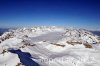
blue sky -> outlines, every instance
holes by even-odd
[[[30,26],[28,27],[37,26],[54,26],[75,27],[82,28],[95,29],[99,29],[100,27],[100,1],[98,0],[0,0],[0,27],[23,27],[23,26],[25,27]]]

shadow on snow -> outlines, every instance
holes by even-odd
[[[19,50],[9,49],[9,52],[17,54],[20,60],[20,62],[26,66],[41,66],[30,58],[32,58],[33,57],[29,54],[31,53],[23,52],[22,51],[18,49]]]

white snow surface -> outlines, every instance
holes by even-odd
[[[11,48],[16,49],[20,49],[21,51],[30,53],[34,58],[31,58],[35,61],[41,65],[39,66],[100,66],[100,37],[96,35],[93,34],[87,30],[79,29],[68,29],[60,27],[54,27],[56,26],[51,27],[47,27],[43,26],[41,27],[23,28],[17,29],[10,32],[6,32],[1,36],[0,37],[0,66],[16,66],[20,61],[17,54],[14,54],[7,51],[7,50]],[[92,46],[92,48],[87,48],[83,45],[85,44],[88,44]],[[5,53],[4,51],[5,49]]]

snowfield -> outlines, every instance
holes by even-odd
[[[1,36],[0,37],[0,66],[31,66],[33,65],[29,64],[27,59],[27,58],[31,59],[35,62],[39,64],[39,66],[100,66],[100,36],[95,35],[87,30],[81,29],[68,29],[60,27],[54,27],[56,26],[48,27],[42,26],[42,27],[24,28],[22,28],[10,31],[11,32],[6,32]],[[23,59],[26,60],[25,63],[28,63],[28,65],[25,64],[21,61],[22,55],[19,54],[23,53],[27,54],[28,53],[33,57],[29,58],[29,57]],[[12,49],[16,51],[16,52],[13,53],[8,50]],[[22,50],[17,52],[18,48],[20,50]]]

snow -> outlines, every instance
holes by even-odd
[[[2,54],[0,54],[0,66],[16,66],[18,62],[19,63],[20,62],[18,56],[15,54],[13,54],[9,52],[8,53]]]
[[[32,58],[32,60],[36,62],[42,66],[81,66],[100,66],[100,40],[97,38],[100,37],[93,34],[87,30],[79,29],[68,29],[60,27],[54,27],[56,26],[51,27],[41,26],[41,27],[23,28],[18,29],[14,30],[10,31],[12,32],[7,32],[0,36],[0,66],[15,66],[19,63],[21,63],[20,60],[20,59],[17,54],[14,54],[8,51],[8,49],[12,48],[15,49],[19,49],[23,52],[27,52],[31,54]],[[88,44],[92,46],[91,48],[86,48],[84,44]]]

